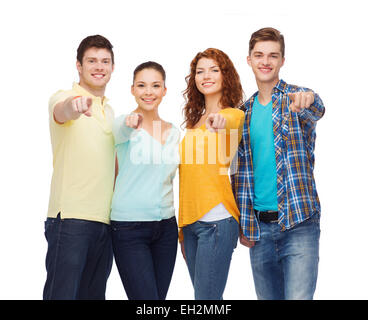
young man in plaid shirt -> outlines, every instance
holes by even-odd
[[[250,254],[253,276],[258,299],[313,299],[318,273],[320,227],[319,228],[320,206],[313,175],[314,161],[315,130],[317,121],[323,116],[325,109],[319,96],[309,89],[288,84],[279,78],[279,72],[284,63],[284,37],[278,30],[271,28],[263,28],[253,33],[249,43],[249,54],[247,60],[254,73],[259,90],[245,104],[242,109],[245,113],[243,136],[238,151],[238,156],[233,162],[232,188],[241,214],[240,243],[250,248]]]

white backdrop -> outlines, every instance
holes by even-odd
[[[315,299],[368,299],[367,204],[367,137],[365,125],[368,113],[365,92],[367,81],[367,35],[368,25],[362,1],[262,1],[231,0],[171,1],[158,0],[154,1],[70,1],[14,0],[1,3],[0,35],[1,46],[0,55],[2,75],[0,79],[1,100],[0,215],[0,299],[41,299],[46,274],[45,267],[46,243],[43,233],[43,223],[46,217],[52,169],[52,159],[48,125],[48,99],[57,89],[68,89],[78,77],[75,65],[77,48],[81,40],[88,35],[103,34],[113,43],[116,60],[115,70],[106,92],[117,115],[130,111],[136,106],[130,91],[133,70],[140,63],[151,60],[161,63],[166,70],[168,92],[160,107],[161,117],[179,126],[182,121],[183,92],[190,62],[197,52],[210,47],[219,48],[229,55],[239,72],[247,98],[256,90],[253,74],[246,63],[249,38],[252,32],[266,26],[278,28],[286,38],[286,61],[280,76],[288,82],[308,87],[319,93],[326,107],[326,113],[317,126],[316,161],[315,174],[322,207],[319,277]],[[239,245],[234,253],[228,281],[224,295],[224,299],[256,299],[250,266],[248,249]],[[188,272],[179,250],[168,299],[193,299],[193,292]],[[107,299],[126,299],[115,264],[107,286]],[[175,195],[178,200],[178,176],[175,180]]]

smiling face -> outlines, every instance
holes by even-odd
[[[195,83],[197,88],[203,95],[207,95],[222,94],[222,74],[220,68],[215,60],[206,58],[202,58],[197,62],[195,78]]]
[[[151,68],[147,68],[140,71],[135,75],[134,82],[131,88],[131,92],[134,96],[139,108],[143,111],[151,111],[158,108],[158,107],[166,93],[167,89],[166,89],[163,77],[161,73]]]
[[[275,41],[258,41],[255,45],[249,56],[247,57],[247,61],[249,65],[252,69],[254,73],[257,83],[267,83],[275,85],[279,80],[279,72],[284,63],[285,58],[283,58],[280,47],[280,43]]]
[[[107,49],[101,48],[91,47],[85,51],[82,62],[82,64],[77,60],[77,68],[79,73],[80,81],[80,85],[88,91],[97,96],[103,96],[105,89],[106,85],[109,81],[114,68],[112,61],[111,53]]]

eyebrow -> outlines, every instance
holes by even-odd
[[[215,68],[219,68],[219,66],[215,65],[213,66],[211,66],[210,69]],[[206,68],[198,67],[195,69],[201,69],[202,70]]]
[[[281,55],[281,53],[279,52],[270,52],[269,54]],[[264,52],[260,51],[255,51],[254,54],[264,54]]]
[[[98,60],[98,58],[96,57],[85,57],[85,59],[89,59]],[[105,57],[107,58],[103,58],[100,60],[109,60],[110,62],[111,58]]]
[[[141,80],[137,80],[139,81],[136,81],[136,83],[141,83],[145,84],[146,82]],[[154,81],[151,83],[157,83],[161,84],[162,81]]]

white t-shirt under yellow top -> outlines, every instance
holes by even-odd
[[[114,180],[114,141],[112,130],[114,115],[112,108],[108,105],[105,97],[96,97],[74,82],[72,89],[67,91],[61,90],[57,92],[49,99],[49,118],[51,139],[53,155],[53,170],[48,213],[48,217],[56,217],[59,212],[62,218],[74,218],[100,222],[108,224],[110,220],[110,210]],[[55,105],[71,96],[87,96],[92,98],[92,117],[82,115],[76,120],[72,120],[62,124],[55,122],[53,114]]]

